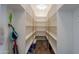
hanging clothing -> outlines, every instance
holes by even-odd
[[[13,42],[13,52],[14,54],[18,54],[19,52],[18,51],[18,47],[15,39]]]
[[[18,51],[18,47],[16,41],[18,37],[18,35],[14,28],[11,24],[8,24],[8,25],[11,29],[12,31],[10,33],[10,39],[13,43],[13,47],[12,50],[13,48],[13,53],[16,54],[20,53]]]
[[[10,40],[12,40],[12,41],[18,38],[18,35],[14,28],[11,24],[8,24],[8,25],[12,30],[10,33]]]

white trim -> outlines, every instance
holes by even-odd
[[[51,46],[55,53],[56,53],[57,49],[57,42],[55,41],[57,41],[55,36],[54,36],[48,32],[46,32],[47,34],[46,35],[47,39],[49,42]],[[54,38],[53,41],[52,41],[50,37],[51,37]],[[50,36],[49,38],[48,35]]]
[[[25,37],[25,40],[29,39],[35,32],[31,32],[30,34]]]
[[[25,47],[27,47],[25,53],[25,55],[28,51],[34,39],[33,37],[30,41],[28,46]]]
[[[56,40],[57,40],[57,37],[53,34],[49,33],[51,32],[45,31]]]
[[[52,41],[47,38],[51,46],[55,53],[56,53],[56,48],[53,44]]]
[[[30,47],[32,43],[35,38],[35,36],[34,38],[35,32],[30,33],[28,36],[27,36],[25,41],[26,41],[28,45],[27,44],[26,46],[25,55],[28,51],[28,50]],[[28,43],[29,43],[30,44],[28,44]]]

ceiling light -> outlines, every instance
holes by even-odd
[[[40,5],[36,5],[36,8],[40,10],[45,10],[47,7],[47,5],[43,4],[38,4]]]

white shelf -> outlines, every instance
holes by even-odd
[[[57,40],[57,37],[53,34],[49,33],[51,32],[45,31],[56,40]]]

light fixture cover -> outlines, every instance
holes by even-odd
[[[48,7],[47,6],[46,4],[40,4],[36,5],[36,8],[40,10],[44,10]]]

